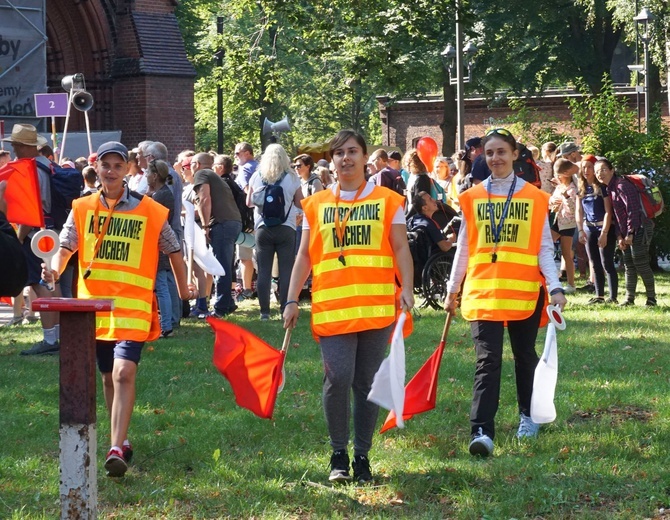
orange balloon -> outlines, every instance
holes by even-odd
[[[436,141],[430,137],[422,137],[417,143],[416,149],[419,157],[426,167],[429,173],[433,171],[434,163],[438,155],[438,147]]]

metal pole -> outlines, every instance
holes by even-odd
[[[464,96],[463,67],[463,38],[460,20],[460,1],[456,0],[455,4],[456,10],[456,64],[457,86],[457,116],[458,138],[458,148],[463,150],[465,145],[464,128]]]
[[[639,90],[637,89],[637,85],[639,82],[639,71],[636,75],[636,103],[638,123],[638,132],[641,132],[641,99]],[[640,37],[639,30],[639,24],[635,22],[636,31],[635,46],[635,64],[639,66],[639,41]],[[639,11],[638,8],[638,0],[635,0],[635,8],[634,12],[636,16]]]
[[[645,33],[643,36],[643,43],[645,75],[645,83],[644,87],[645,91],[645,108],[644,112],[645,122],[645,133],[649,133],[649,115],[650,111],[649,102],[649,90],[650,86],[649,75],[650,66],[649,59],[649,42],[648,27],[645,28]]]
[[[217,81],[217,151],[219,154],[223,154],[223,143],[224,139],[223,130],[223,92],[218,78]],[[223,26],[224,20],[222,16],[217,16],[217,35],[223,35]],[[223,55],[220,49],[217,52],[217,67],[221,68],[223,65]]]

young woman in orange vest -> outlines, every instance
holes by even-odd
[[[515,138],[503,128],[489,131],[483,142],[487,164],[492,173],[490,178],[459,195],[463,219],[457,243],[457,251],[448,285],[447,310],[455,313],[458,294],[464,279],[461,313],[470,323],[477,358],[470,418],[471,428],[470,454],[487,456],[493,453],[495,432],[494,422],[499,403],[504,329],[507,327],[514,358],[520,423],[517,438],[536,436],[540,427],[529,418],[534,372],[539,359],[534,348],[539,326],[547,322],[545,310],[548,290],[552,303],[563,307],[566,301],[553,258],[553,245],[548,219],[548,195],[513,174],[513,162],[518,155]]]
[[[353,410],[354,440],[353,479],[360,484],[373,480],[368,458],[378,413],[378,406],[367,400],[373,379],[383,359],[399,308],[410,310],[413,306],[413,266],[407,239],[403,205],[405,198],[389,189],[366,182],[365,169],[368,157],[365,140],[351,129],[338,132],[329,145],[338,177],[336,184],[305,199],[302,239],[292,273],[284,314],[284,328],[295,327],[299,315],[298,296],[309,273],[313,271],[312,298],[312,331],[320,344],[325,374],[323,390],[324,410],[332,448],[330,482],[343,483],[351,481],[348,452],[350,412],[350,395],[353,389]],[[396,274],[402,282],[401,288],[396,285]]]
[[[120,477],[124,475],[133,453],[127,435],[135,399],[135,379],[144,343],[158,338],[160,334],[154,288],[159,251],[167,254],[177,283],[180,299],[190,299],[196,296],[195,287],[187,285],[185,268],[180,245],[167,220],[169,210],[150,198],[131,191],[125,183],[124,178],[128,171],[128,149],[120,142],[107,142],[98,147],[96,169],[101,185],[101,191],[73,201],[73,208],[60,235],[60,248],[52,262],[52,270],[47,270],[43,263],[42,279],[50,283],[64,270],[72,254],[79,250],[79,269],[78,296],[84,299],[114,299],[114,310],[96,314],[96,351],[98,367],[102,375],[104,397],[110,415],[111,429],[111,446],[104,465],[109,477]]]

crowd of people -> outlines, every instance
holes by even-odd
[[[582,270],[594,294],[589,304],[618,303],[618,280],[614,260],[615,247],[621,249],[625,271],[626,298],[620,305],[634,305],[637,277],[642,277],[649,307],[657,304],[648,250],[654,223],[643,215],[635,188],[618,175],[607,158],[584,155],[575,143],[544,143],[540,149],[528,146],[537,163],[538,181],[533,184],[514,174],[520,146],[508,130],[500,128],[466,141],[464,150],[426,166],[415,148],[404,153],[378,148],[369,155],[365,139],[354,131],[342,131],[330,142],[329,161],[301,153],[292,159],[280,144],[271,144],[258,157],[248,142],[237,143],[233,156],[184,149],[172,161],[164,144],[146,140],[131,149],[118,142],[106,142],[92,155],[76,159],[60,158],[59,164],[82,171],[82,190],[60,232],[60,250],[49,267],[30,251],[30,237],[38,230],[19,225],[16,236],[25,256],[25,291],[15,291],[13,326],[36,320],[22,295],[114,298],[115,310],[97,318],[97,352],[107,406],[111,417],[111,446],[105,464],[109,476],[123,476],[133,453],[127,434],[135,398],[135,376],[145,342],[174,335],[183,319],[224,318],[236,312],[241,301],[258,299],[259,320],[271,319],[273,296],[286,327],[295,327],[304,288],[310,289],[312,330],[320,345],[324,368],[323,403],[332,451],[330,481],[350,482],[349,425],[353,405],[353,479],[362,484],[373,480],[368,457],[379,407],[366,400],[399,311],[413,309],[415,275],[407,234],[414,226],[423,228],[434,252],[456,250],[444,308],[453,314],[459,305],[464,318],[470,321],[477,356],[471,415],[471,454],[486,455],[493,453],[504,329],[508,330],[514,355],[520,421],[518,437],[536,436],[540,427],[529,418],[533,375],[538,359],[534,345],[549,302],[563,308],[566,294],[576,292],[574,252],[585,251]],[[47,172],[57,157],[33,126],[18,124],[8,139],[16,158],[33,158],[47,168],[37,168],[44,215],[51,211],[52,189]],[[214,277],[193,261],[184,240],[184,205],[195,205],[195,222],[224,273]],[[21,355],[51,355],[59,353],[58,313],[40,313],[43,338]],[[458,235],[444,227],[455,214],[463,218]],[[558,242],[566,285],[561,284],[554,254]],[[0,161],[12,160],[8,153],[1,153]],[[605,278],[610,296],[605,299]]]

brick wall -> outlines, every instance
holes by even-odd
[[[79,72],[84,73],[87,89],[94,97],[94,106],[88,113],[92,130],[121,130],[123,143],[132,146],[146,139],[162,141],[172,157],[181,150],[194,147],[194,101],[193,90],[195,71],[186,60],[183,44],[172,14],[176,4],[174,0],[118,0],[114,5],[107,0],[91,0],[84,2],[73,2],[69,0],[48,0],[47,5],[47,52],[48,84],[50,92],[62,92],[60,81],[63,76]],[[85,131],[84,114],[73,109],[67,131]],[[164,28],[166,19],[171,22],[169,31],[158,30],[159,40],[154,32],[157,28],[146,21],[156,18]],[[59,130],[64,127],[64,120],[58,120]],[[137,20],[145,22],[138,27]]]
[[[382,124],[382,145],[399,147],[404,151],[412,146],[413,140],[425,136],[434,137],[440,150],[442,147],[442,133],[441,128],[444,118],[444,103],[441,98],[435,97],[418,100],[401,100],[387,107],[388,97],[378,97],[378,103]],[[484,134],[490,127],[498,124],[512,113],[506,103],[492,108],[489,101],[482,99],[465,99],[465,110],[464,133],[466,138]],[[527,99],[527,107],[539,110],[550,121],[555,121],[558,129],[569,131],[571,118],[566,95],[556,95],[554,96],[536,97]],[[635,94],[626,94],[630,107],[635,109]],[[667,105],[664,109],[664,114],[667,114]],[[530,143],[540,146],[542,143]]]

